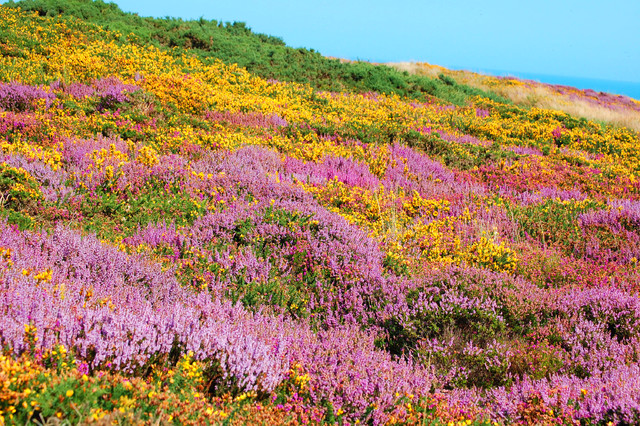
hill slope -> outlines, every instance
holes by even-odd
[[[395,94],[323,91],[306,84],[266,80],[238,66],[202,57],[203,53],[128,40],[91,23],[67,17],[49,17],[0,6],[0,215],[0,414],[6,423],[82,422],[255,424],[534,423],[634,424],[640,421],[640,301],[638,297],[640,244],[640,141],[637,131],[576,118],[560,111],[522,107],[468,94],[462,105]]]
[[[436,77],[440,75],[448,76],[459,83],[496,93],[524,107],[533,107],[559,110],[575,116],[606,122],[630,128],[636,131],[640,131],[640,101],[626,96],[609,94],[588,89],[582,90],[567,86],[540,83],[529,80],[524,80],[513,77],[496,77],[465,71],[448,70],[442,67],[425,63],[397,63],[388,65],[402,71],[406,71],[416,75]]]
[[[438,79],[427,78],[397,71],[393,68],[360,62],[348,64],[326,58],[313,50],[289,48],[279,38],[254,33],[243,23],[220,23],[203,19],[195,21],[184,21],[180,19],[158,19],[143,17],[121,11],[115,4],[89,0],[23,0],[16,3],[9,1],[4,6],[15,7],[36,12],[42,16],[56,16],[60,15],[79,18],[127,36],[133,36],[133,42],[140,45],[150,43],[158,47],[162,46],[182,50],[188,48],[193,55],[208,63],[218,59],[229,64],[234,63],[263,78],[309,84],[316,89],[335,91],[368,91],[412,97],[423,100],[427,97],[434,96],[462,106],[470,96],[480,95],[505,102],[501,97],[471,87],[462,85],[451,86]]]

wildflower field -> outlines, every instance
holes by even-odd
[[[409,93],[363,91],[344,83],[344,92],[323,90],[316,84],[261,77],[240,66],[118,32],[67,15],[51,17],[0,4],[0,424],[413,424],[454,425],[537,424],[628,425],[640,423],[640,136],[635,129],[576,117],[557,110],[515,105],[497,95],[464,86],[445,76],[430,84],[426,78]],[[628,99],[625,107],[638,109],[638,102]]]

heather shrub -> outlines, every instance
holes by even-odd
[[[0,108],[13,111],[24,111],[35,108],[39,100],[44,106],[49,107],[55,98],[55,95],[48,92],[40,88],[22,84],[17,82],[6,83],[0,82]]]

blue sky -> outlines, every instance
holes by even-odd
[[[281,37],[289,46],[312,48],[328,56],[383,62],[396,61],[423,61],[451,68],[478,71],[494,70],[636,82],[640,82],[640,0],[539,0],[535,1],[501,0],[395,0],[261,0],[115,0],[123,10],[137,13],[143,16],[194,18],[203,17],[220,21],[243,21],[255,31]]]

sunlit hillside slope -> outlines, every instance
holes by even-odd
[[[0,424],[13,424],[459,424],[637,424],[640,420],[640,180],[640,141],[637,131],[575,117],[562,111],[513,105],[441,78],[447,90],[419,96],[358,90],[328,91],[313,85],[262,78],[235,64],[120,34],[69,16],[51,17],[0,5]]]
[[[626,96],[609,94],[588,89],[582,90],[567,86],[541,83],[529,80],[525,80],[514,77],[496,77],[465,71],[449,70],[440,66],[423,63],[395,63],[388,65],[415,75],[433,77],[443,75],[454,79],[457,83],[492,92],[511,100],[518,105],[559,110],[575,116],[611,123],[640,131],[640,100],[633,99]]]

